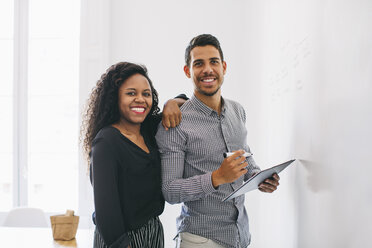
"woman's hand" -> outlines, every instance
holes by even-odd
[[[163,109],[162,116],[162,124],[166,131],[170,128],[174,128],[174,127],[178,126],[181,121],[181,117],[182,115],[180,109],[180,107],[186,100],[179,98],[174,98],[176,99],[171,99],[166,102]]]

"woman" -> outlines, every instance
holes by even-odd
[[[94,194],[95,213],[94,220],[96,227],[94,242],[94,247],[98,248],[103,247],[164,247],[163,229],[158,217],[163,212],[164,206],[164,201],[161,191],[160,158],[154,136],[161,119],[158,106],[158,96],[144,66],[126,62],[120,62],[110,67],[98,82],[90,97],[88,107],[83,126],[85,130],[84,147],[89,156],[91,181],[93,186]],[[162,123],[172,128],[180,122],[180,113],[178,105],[182,105],[185,97],[180,94],[180,98],[169,100],[164,108],[168,118]]]

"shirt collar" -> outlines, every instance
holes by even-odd
[[[212,115],[213,113],[217,114],[217,112],[206,105],[199,99],[194,94],[191,98],[190,100],[194,106],[205,114],[208,115]],[[221,99],[222,106],[221,115],[224,115],[226,110],[226,105],[224,100],[222,96]]]

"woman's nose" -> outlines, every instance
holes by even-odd
[[[144,98],[140,95],[141,96],[137,96],[135,99],[136,102],[144,102]]]

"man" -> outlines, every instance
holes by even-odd
[[[197,247],[232,248],[239,247],[246,248],[250,242],[250,237],[247,214],[244,205],[244,194],[226,202],[221,202],[225,197],[239,187],[242,183],[260,170],[252,157],[246,158],[242,156],[244,151],[251,152],[247,142],[247,132],[245,126],[246,117],[244,109],[238,103],[221,97],[221,88],[226,70],[226,63],[218,40],[213,35],[203,34],[192,39],[186,50],[184,72],[194,82],[194,95],[181,106],[182,116],[182,121],[180,125],[167,131],[160,126],[156,137],[161,155],[162,165],[162,189],[165,200],[172,204],[183,203],[181,215],[177,219],[178,235],[178,242],[181,248]],[[262,192],[273,192],[279,184],[279,178],[276,174],[259,186]],[[232,156],[224,159],[223,152],[235,151]]]

